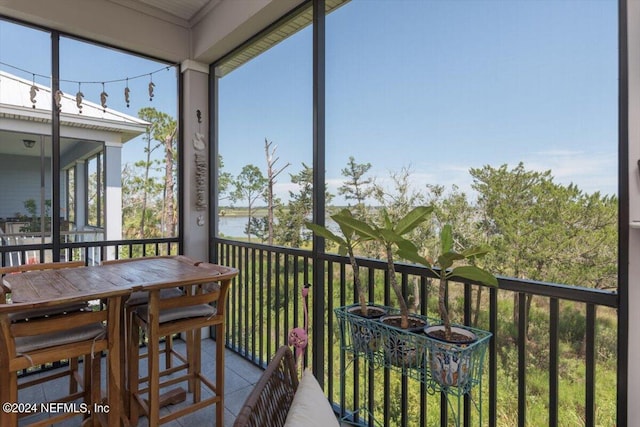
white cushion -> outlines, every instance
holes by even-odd
[[[285,423],[285,427],[339,427],[339,424],[328,400],[314,376],[308,367],[304,372],[296,392]]]

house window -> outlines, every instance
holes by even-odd
[[[67,231],[75,225],[76,217],[76,191],[75,168],[69,168],[65,170],[65,180],[64,189],[66,196],[65,211],[67,215],[63,218],[66,222],[67,226],[66,230],[63,227],[63,231]]]
[[[100,228],[104,227],[104,157],[102,153],[100,153],[87,160],[86,165],[87,198],[85,202],[87,209],[87,225],[93,227]]]

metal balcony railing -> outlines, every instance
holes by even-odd
[[[610,291],[499,277],[500,287],[496,289],[465,283],[450,283],[448,291],[450,307],[455,322],[486,329],[493,333],[485,359],[482,391],[463,397],[460,411],[444,394],[431,392],[423,383],[388,369],[381,369],[341,350],[339,328],[332,310],[357,301],[348,259],[326,253],[316,261],[310,251],[215,239],[217,262],[238,268],[240,272],[228,298],[227,347],[257,365],[264,367],[280,345],[286,344],[288,331],[294,327],[303,325],[301,288],[311,281],[314,262],[321,262],[324,270],[324,317],[310,319],[308,349],[303,361],[306,367],[313,359],[313,351],[323,355],[324,390],[340,414],[362,425],[409,426],[489,425],[565,425],[568,421],[578,425],[614,425],[616,417],[617,331],[617,293]],[[396,267],[408,304],[421,314],[437,318],[437,285],[425,268],[399,263]],[[383,261],[360,259],[361,278],[368,289],[370,301],[385,305],[396,305]],[[315,334],[319,321],[324,323],[324,337]],[[309,314],[314,312],[312,299],[309,303]]]
[[[484,364],[483,388],[464,398],[460,412],[447,396],[430,391],[424,383],[391,370],[378,367],[341,350],[339,328],[333,310],[357,301],[348,259],[326,253],[315,259],[311,251],[215,239],[216,262],[238,268],[239,274],[229,295],[226,332],[227,347],[258,366],[265,366],[278,347],[287,343],[288,330],[303,325],[301,289],[307,283],[324,288],[323,315],[311,316],[309,327],[309,346],[302,362],[309,367],[315,353],[322,356],[321,382],[339,414],[361,425],[408,426],[449,426],[458,423],[465,426],[542,425],[615,425],[616,416],[617,338],[617,293],[609,291],[500,277],[500,288],[496,289],[465,283],[450,283],[448,292],[451,313],[455,322],[489,330],[493,334]],[[109,257],[129,257],[178,254],[178,238],[61,243],[61,259],[82,260],[89,266]],[[396,268],[409,305],[422,315],[436,317],[437,287],[426,268],[398,263]],[[360,258],[361,275],[372,302],[390,306],[396,305],[383,261]],[[44,262],[51,255],[52,243],[0,247],[0,259],[4,266],[17,253],[24,259],[34,255]],[[311,283],[315,263],[324,270],[323,284]],[[314,299],[309,300],[309,313],[313,313]]]

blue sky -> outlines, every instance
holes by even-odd
[[[617,2],[613,0],[533,0],[529,1],[483,0],[353,0],[327,17],[327,129],[327,178],[330,191],[335,194],[349,156],[372,164],[371,175],[384,185],[390,173],[410,166],[415,188],[429,184],[457,185],[465,191],[470,191],[469,167],[515,165],[522,160],[528,169],[551,171],[559,183],[573,182],[587,192],[617,193]],[[265,170],[264,138],[276,143],[280,166],[290,161],[287,173],[299,173],[302,162],[312,165],[312,31],[308,27],[220,80],[220,150],[227,171],[235,175],[249,162]],[[159,71],[163,64],[64,38],[61,43],[63,79],[78,81],[109,81]],[[0,27],[0,61],[43,75],[49,75],[49,34],[1,22]],[[126,108],[122,94],[124,83],[107,84],[108,106],[135,116],[140,108],[150,105],[175,116],[177,107],[174,69],[153,74],[156,95],[150,103],[147,94],[148,77],[130,81],[132,106]],[[125,145],[125,162],[141,157],[142,140]],[[102,85],[82,85],[85,99],[98,103]],[[282,174],[276,188],[283,200],[291,187],[288,174]],[[76,93],[77,83],[62,85],[65,92]],[[27,78],[31,77],[0,64],[0,68]]]
[[[615,1],[544,1],[425,1],[353,0],[327,17],[327,181],[333,193],[342,180],[340,172],[350,156],[373,165],[371,172],[382,184],[391,172],[410,166],[417,189],[426,183],[458,186],[467,192],[470,188],[469,168],[523,162],[528,169],[552,171],[558,183],[574,182],[587,192],[617,193],[617,7]],[[282,163],[291,162],[288,172],[299,172],[301,161],[311,165],[311,29],[306,29],[221,80],[221,151],[227,169],[233,173],[247,163],[264,166],[263,142],[265,137],[277,144]],[[290,187],[282,176],[279,186],[281,193]]]

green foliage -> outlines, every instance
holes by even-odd
[[[267,180],[257,166],[253,165],[245,165],[239,175],[232,182],[234,189],[230,196],[230,200],[234,202],[241,201],[247,201],[248,213],[247,225],[245,228],[245,232],[250,242],[253,228],[251,224],[253,218],[252,211],[254,205],[257,200],[264,197],[264,193],[267,185]]]
[[[355,229],[349,225],[351,219],[354,219],[353,215],[348,209],[344,209],[331,217],[339,226],[342,233],[342,237],[335,234],[325,227],[309,222],[305,222],[306,227],[317,235],[326,239],[338,245],[339,254],[343,255],[348,255],[352,269],[355,284],[360,306],[360,312],[365,318],[368,314],[367,301],[367,297],[361,283],[360,279],[359,268],[355,254],[356,247],[367,241],[373,240],[370,236],[359,236]]]
[[[24,207],[27,212],[27,215],[17,215],[20,221],[29,222],[20,228],[20,232],[33,232],[35,233],[43,231],[42,227],[44,226],[44,232],[51,232],[51,200],[49,199],[45,200],[44,205],[44,211],[41,216],[38,212],[38,205],[34,199],[28,199],[23,202]]]
[[[350,156],[346,167],[341,170],[341,175],[346,178],[344,182],[338,189],[338,194],[343,195],[346,201],[352,200],[356,202],[355,207],[356,216],[361,218],[365,216],[366,210],[365,201],[374,194],[373,178],[364,178],[371,168],[371,163],[356,163],[355,158]]]
[[[388,270],[390,281],[398,302],[402,318],[401,328],[408,329],[408,309],[406,301],[397,281],[394,264],[393,255],[394,250],[407,253],[415,249],[415,245],[403,237],[428,219],[433,210],[432,206],[420,206],[412,209],[403,216],[393,221],[386,210],[382,209],[384,221],[383,225],[371,224],[356,218],[350,214],[336,215],[332,217],[347,234],[358,235],[360,239],[376,241],[385,248]]]

